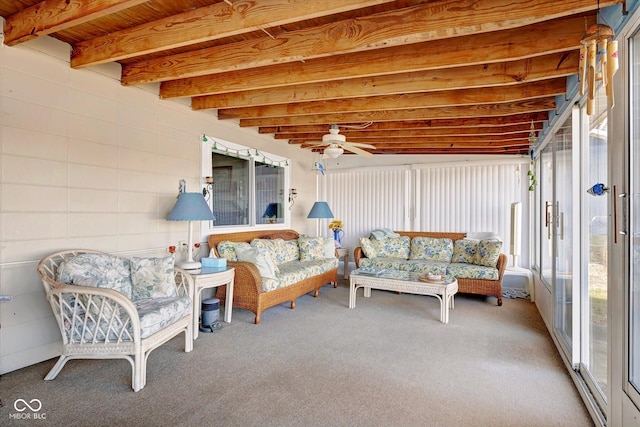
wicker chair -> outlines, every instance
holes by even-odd
[[[62,262],[77,255],[90,253],[101,254],[102,252],[87,250],[71,250],[55,253],[45,257],[39,262],[37,270],[62,335],[63,351],[57,362],[46,376],[44,380],[53,380],[58,374],[69,359],[107,359],[122,358],[128,360],[132,367],[132,389],[137,392],[146,385],[146,365],[149,354],[155,349],[180,333],[185,332],[185,352],[191,352],[193,347],[192,328],[192,309],[183,317],[144,338],[141,337],[141,323],[138,310],[132,301],[123,294],[112,289],[63,284],[56,280],[58,269]],[[193,301],[193,280],[187,272],[175,266],[174,274],[178,297],[188,296]]]

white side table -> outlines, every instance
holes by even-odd
[[[349,278],[349,248],[347,247],[336,248],[337,256],[338,254],[338,259],[343,259],[344,265],[344,278],[347,279]]]
[[[197,339],[199,331],[199,320],[201,312],[201,293],[203,289],[227,285],[224,313],[224,321],[230,324],[232,315],[234,278],[235,272],[234,268],[228,268],[224,269],[216,268],[205,268],[198,270],[193,270],[188,273],[193,277],[195,286],[193,304],[193,340]]]

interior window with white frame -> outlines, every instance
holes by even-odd
[[[208,184],[205,188],[205,196],[216,218],[202,232],[207,232],[215,229],[260,226],[269,227],[273,224],[287,224],[289,220],[285,197],[288,193],[289,159],[226,141],[204,136],[203,141],[203,181]]]

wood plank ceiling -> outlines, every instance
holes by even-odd
[[[567,77],[578,72],[580,40],[587,27],[595,23],[598,8],[625,3],[621,0],[315,0],[16,0],[0,2],[0,16],[5,17],[4,42],[8,47],[47,35],[70,44],[70,67],[81,68],[112,61],[122,64],[121,84],[129,86],[159,82],[159,97],[168,100],[189,97],[194,110],[209,110],[221,120],[234,120],[242,127],[256,127],[260,133],[271,134],[282,143],[318,150],[310,144],[320,141],[334,123],[349,142],[367,143],[376,147],[365,151],[377,154],[527,154],[533,125],[536,135],[555,108],[556,96],[565,94]]]

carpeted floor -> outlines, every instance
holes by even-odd
[[[42,381],[54,360],[6,374],[0,379],[0,425],[103,426],[127,425],[136,426],[443,426],[586,426],[593,424],[571,380],[534,305],[527,298],[505,299],[501,308],[494,298],[458,295],[447,326],[439,322],[439,304],[436,298],[373,290],[371,298],[364,298],[359,290],[356,309],[348,309],[348,287],[344,280],[337,289],[325,286],[317,299],[309,295],[299,298],[294,311],[285,304],[265,311],[260,325],[252,325],[253,315],[246,310],[234,310],[232,322],[216,333],[200,334],[192,353],[183,353],[183,337],[178,337],[151,353],[148,363],[146,388],[137,393],[131,391],[131,369],[124,360],[69,361],[54,381]],[[40,399],[46,420],[17,419],[16,400]]]

